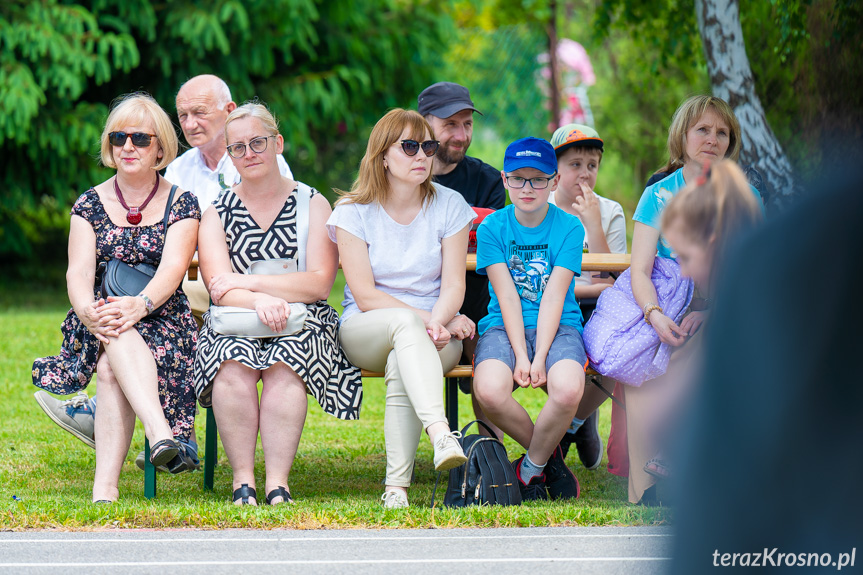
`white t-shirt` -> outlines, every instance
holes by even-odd
[[[622,207],[618,202],[608,199],[597,194],[597,198],[599,202],[602,228],[611,253],[627,254],[626,228],[625,215]],[[584,272],[581,277],[576,276],[574,285],[590,285],[593,277],[599,277],[601,272]],[[588,238],[585,232],[583,251],[588,253]],[[556,206],[554,190],[549,197],[549,203]]]
[[[215,170],[210,170],[207,166],[202,154],[199,149],[193,147],[175,159],[167,168],[165,174],[165,179],[196,196],[202,213],[220,196],[223,191],[239,183],[241,178],[226,150],[218,163]],[[283,156],[279,154],[276,159],[282,175],[293,179],[292,173]]]
[[[437,193],[435,199],[421,210],[409,225],[396,223],[379,204],[340,203],[336,206],[326,225],[330,239],[336,243],[336,228],[340,228],[365,241],[367,245],[376,288],[415,308],[430,311],[435,304],[440,293],[442,266],[441,240],[455,234],[472,222],[476,215],[459,193],[449,188],[434,183]],[[349,288],[346,284],[344,293],[342,322],[360,311]]]

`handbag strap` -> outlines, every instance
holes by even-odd
[[[312,193],[312,188],[305,184],[298,181],[296,190],[297,196],[296,219],[296,226],[298,257],[297,256],[298,271],[302,272],[306,271],[306,251],[308,239],[309,223],[309,206]]]
[[[172,206],[175,193],[178,186],[174,183],[170,191],[168,200],[166,205],[165,212],[163,220],[163,227],[166,238],[167,232],[168,224],[170,213]]]

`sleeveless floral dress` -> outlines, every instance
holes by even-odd
[[[339,322],[338,313],[324,300],[307,305],[309,314],[303,330],[296,334],[269,338],[251,338],[222,335],[212,330],[208,311],[204,316],[204,322],[199,335],[198,351],[194,371],[195,386],[200,405],[210,407],[213,382],[222,362],[232,360],[252,369],[264,370],[278,362],[286,364],[305,382],[307,390],[318,402],[326,413],[345,420],[358,419],[362,398],[361,371],[348,361],[340,345],[338,336]],[[297,250],[296,227],[296,194],[291,194],[273,223],[267,230],[262,230],[254,220],[241,200],[232,190],[227,190],[214,204],[225,231],[232,267],[236,273],[245,273],[253,261],[296,257]]]
[[[197,328],[186,296],[178,286],[157,316],[142,319],[135,326],[153,354],[157,367],[159,396],[163,411],[175,437],[188,442],[194,422],[195,395],[192,383],[193,365],[197,342]],[[78,198],[71,211],[89,222],[96,235],[96,265],[116,257],[129,264],[145,263],[157,266],[160,262],[166,234],[162,219],[156,224],[148,226],[117,226],[110,220],[95,189],[90,189]],[[63,338],[60,354],[34,360],[32,378],[35,386],[58,395],[72,394],[87,387],[96,368],[100,346],[99,341],[83,324],[71,308],[61,326]],[[200,219],[201,215],[197,200],[188,191],[175,200],[170,212],[168,226],[187,218]],[[94,300],[99,297],[99,278],[94,286]]]

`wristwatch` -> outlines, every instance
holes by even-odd
[[[148,314],[151,314],[155,310],[155,306],[152,301],[144,292],[140,292],[137,297],[143,298],[145,305]]]

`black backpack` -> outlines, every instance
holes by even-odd
[[[521,505],[522,499],[515,471],[508,459],[505,447],[490,428],[481,421],[475,419],[462,429],[461,445],[468,459],[464,464],[449,471],[449,478],[443,504],[452,507],[462,507],[473,504],[504,505]],[[475,423],[482,425],[491,433],[492,437],[475,434],[465,436],[467,429]],[[439,473],[432,499],[434,507],[434,498],[441,473]]]

